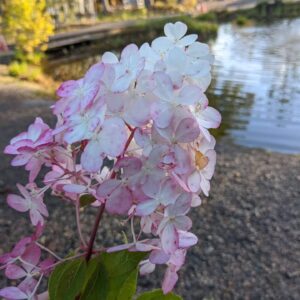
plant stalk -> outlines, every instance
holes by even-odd
[[[93,253],[93,247],[95,240],[97,232],[100,222],[101,219],[105,209],[105,203],[103,203],[99,208],[98,214],[97,214],[93,229],[91,235],[88,245],[86,256],[86,261],[88,262],[90,259]],[[134,136],[135,130],[137,128],[134,128],[131,132],[124,147],[122,154],[117,158],[117,162],[120,158],[124,157],[124,155],[132,140]],[[116,173],[114,170],[111,174],[110,179],[112,179],[116,177]]]

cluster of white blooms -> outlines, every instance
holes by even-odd
[[[209,106],[205,92],[211,80],[210,72],[212,57],[206,44],[198,42],[195,34],[185,35],[188,27],[180,22],[165,24],[165,36],[157,38],[150,45],[146,43],[139,48],[133,44],[126,46],[119,57],[110,52],[106,52],[99,63],[93,65],[81,79],[64,82],[56,92],[60,99],[53,105],[53,112],[57,118],[56,128],[52,129],[39,118],[23,133],[12,139],[5,152],[14,156],[12,166],[24,166],[29,173],[29,183],[25,186],[17,185],[22,196],[12,194],[8,195],[8,204],[19,212],[29,212],[31,221],[39,230],[35,235],[21,240],[13,250],[1,257],[0,261],[6,270],[6,276],[11,279],[26,278],[16,287],[6,287],[0,291],[0,296],[9,299],[32,299],[40,282],[35,277],[47,275],[56,262],[52,260],[40,261],[41,252],[40,245],[37,241],[42,232],[48,213],[43,197],[47,190],[74,204],[79,215],[80,200],[83,195],[89,195],[92,200],[90,205],[109,214],[125,216],[131,223],[133,239],[131,243],[107,248],[108,252],[123,250],[149,252],[149,257],[140,264],[140,272],[144,274],[152,272],[157,264],[166,264],[167,268],[162,286],[165,293],[172,290],[178,278],[177,272],[184,263],[187,248],[197,243],[197,238],[190,230],[193,222],[187,215],[191,207],[200,205],[200,192],[208,195],[216,161],[215,140],[208,130],[219,126],[221,117],[218,111]],[[88,244],[82,234],[78,217],[78,226],[82,251],[89,259],[92,252],[93,240]],[[43,187],[38,187],[35,180],[43,166],[48,168]],[[140,218],[140,233],[136,236],[133,221]]]

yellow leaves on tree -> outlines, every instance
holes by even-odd
[[[185,8],[192,11],[193,10],[194,10],[198,2],[197,0],[183,0],[182,4],[183,4]]]
[[[3,10],[4,8],[3,24],[4,22],[4,30],[9,39],[13,39],[17,51],[26,55],[30,55],[36,51],[45,50],[49,36],[53,33],[54,27],[50,16],[46,11],[46,0],[5,0]]]

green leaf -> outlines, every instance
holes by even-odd
[[[79,197],[81,198],[79,199],[80,203],[80,207],[83,207],[88,205],[94,202],[95,202],[96,198],[92,195],[88,194],[85,194]]]
[[[140,295],[139,296],[136,300],[182,300],[182,298],[180,296],[176,295],[173,293],[169,293],[165,295],[163,294],[162,290],[152,290],[154,291],[147,292]]]
[[[138,273],[138,263],[145,258],[148,253],[121,251],[120,252],[110,253],[103,253],[93,259],[89,262],[84,285],[81,295],[81,300],[132,300],[136,290],[137,277]]]
[[[80,258],[65,262],[57,266],[50,276],[48,287],[50,300],[74,300],[81,290],[85,277],[87,266],[86,262],[84,258]]]

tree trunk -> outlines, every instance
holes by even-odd
[[[85,14],[85,4],[84,2],[86,1],[82,0],[78,0],[78,11],[80,16],[84,16]]]
[[[89,16],[96,17],[96,13],[95,4],[94,0],[86,0],[85,4],[86,12],[87,12]]]
[[[148,9],[152,7],[154,3],[154,0],[145,0],[145,7]]]
[[[111,8],[108,0],[101,0],[102,8],[104,14],[111,12],[112,10]]]

